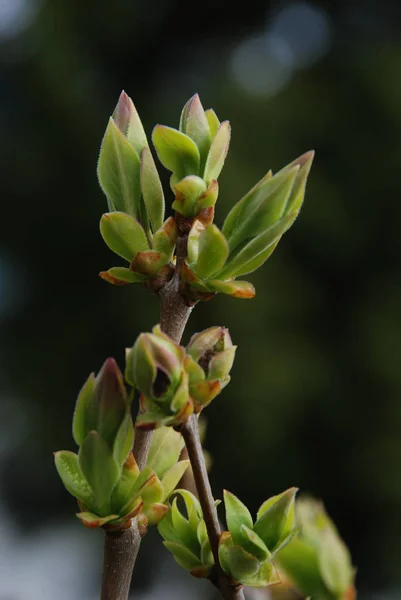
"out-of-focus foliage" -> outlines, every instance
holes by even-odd
[[[52,449],[70,444],[70,417],[77,391],[86,375],[112,354],[123,364],[122,349],[157,321],[158,302],[137,286],[116,289],[97,277],[111,259],[98,231],[99,216],[107,209],[96,179],[98,147],[111,107],[123,86],[134,100],[149,138],[156,119],[173,124],[179,107],[195,92],[232,124],[230,153],[219,181],[219,201],[215,222],[220,228],[229,209],[270,167],[275,171],[310,147],[317,150],[306,201],[296,224],[267,264],[249,278],[258,290],[255,299],[243,304],[222,295],[195,308],[185,337],[217,323],[228,327],[239,348],[230,386],[209,408],[207,446],[213,456],[212,482],[219,498],[223,487],[234,490],[254,513],[262,498],[293,485],[322,498],[358,564],[357,588],[380,590],[400,585],[401,527],[399,462],[401,457],[401,334],[401,286],[399,236],[401,217],[399,165],[401,160],[400,10],[396,0],[298,3],[252,2],[244,4],[203,3],[203,19],[190,21],[178,0],[147,3],[118,0],[71,2],[8,0],[2,3],[0,98],[2,221],[0,259],[1,379],[2,389],[1,458],[7,501],[19,523],[31,526],[67,514],[72,505],[53,469]],[[170,203],[169,174],[161,168],[168,212]]]

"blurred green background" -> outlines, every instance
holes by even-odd
[[[301,216],[267,264],[250,278],[258,291],[254,301],[242,301],[220,296],[195,308],[185,336],[213,324],[226,325],[239,347],[231,384],[207,411],[208,427],[206,446],[213,456],[212,482],[217,498],[226,486],[254,510],[267,497],[293,485],[324,499],[358,566],[357,583],[361,599],[401,598],[401,370],[400,173],[401,151],[401,7],[395,0],[279,1],[250,1],[238,5],[220,0],[189,4],[173,0],[138,2],[131,0],[0,0],[0,104],[2,220],[0,247],[0,600],[62,600],[95,599],[98,594],[102,536],[85,530],[74,518],[75,505],[58,480],[51,455],[55,449],[73,449],[71,418],[77,392],[91,370],[98,370],[106,356],[115,356],[123,367],[124,348],[158,321],[158,301],[136,285],[116,289],[96,276],[116,262],[99,235],[98,220],[108,208],[96,180],[96,160],[104,128],[123,87],[133,99],[149,134],[157,122],[177,127],[182,105],[197,91],[206,109],[212,105],[221,119],[230,119],[233,131],[230,152],[221,177],[216,222],[220,226],[227,211],[270,167],[275,171],[312,147],[317,151]],[[172,558],[160,547],[155,531],[144,543],[136,578],[139,598],[210,598],[210,589],[175,568]]]

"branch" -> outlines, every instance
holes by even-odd
[[[132,574],[138,552],[140,546],[141,538],[136,520],[134,520],[132,526],[128,529],[117,531],[105,531],[103,571],[102,583],[101,600],[127,600],[129,593]]]
[[[232,582],[222,569],[219,562],[218,549],[221,530],[210,484],[207,472],[202,448],[199,436],[198,423],[197,415],[192,415],[186,424],[182,427],[181,432],[185,441],[188,454],[191,464],[200,502],[215,563],[215,571],[214,575],[211,579],[212,583],[219,589],[223,597],[227,600],[245,600],[241,586]]]
[[[179,293],[180,277],[181,269],[187,253],[187,234],[181,234],[177,240],[176,253],[176,268],[173,277],[164,287],[160,292],[160,321],[161,329],[176,342],[180,342],[187,322],[192,311],[192,307],[188,306],[185,301]],[[152,438],[154,432],[136,429],[133,451],[136,461],[140,469],[144,468],[146,464]]]
[[[133,518],[131,528],[117,532],[111,532],[105,531],[105,538],[103,572],[101,600],[127,600],[133,571],[142,539],[139,530],[137,520]],[[182,232],[177,241],[176,252],[176,267],[173,277],[160,292],[160,317],[161,329],[175,341],[180,342],[192,308],[186,304],[179,292],[180,276],[182,265],[185,259],[187,250],[187,234]],[[133,451],[137,464],[141,470],[145,467],[152,439],[153,432],[136,429]]]

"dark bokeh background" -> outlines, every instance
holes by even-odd
[[[395,0],[355,0],[245,3],[112,0],[1,0],[0,5],[0,179],[2,199],[0,253],[0,472],[0,600],[96,598],[102,535],[84,530],[73,518],[74,503],[61,486],[53,466],[52,450],[73,447],[69,425],[77,392],[90,371],[98,370],[105,357],[113,354],[123,367],[123,351],[141,330],[148,330],[158,319],[158,301],[137,286],[114,288],[98,278],[97,273],[117,263],[100,238],[97,222],[107,206],[96,180],[96,159],[105,125],[123,87],[134,100],[149,134],[157,121],[177,127],[181,107],[197,91],[206,107],[213,106],[221,119],[230,119],[233,131],[230,153],[222,175],[216,221],[220,226],[227,211],[269,168],[276,170],[310,148],[317,150],[302,214],[267,265],[250,277],[258,292],[252,302],[220,297],[196,307],[186,335],[213,324],[226,324],[239,348],[231,385],[206,412],[209,423],[206,444],[214,459],[211,477],[217,497],[226,486],[255,510],[263,499],[293,484],[323,499],[352,551],[361,598],[401,598],[401,333],[400,225],[401,221],[401,8]],[[152,534],[143,546],[137,580],[144,598],[184,598],[209,591],[177,569]]]

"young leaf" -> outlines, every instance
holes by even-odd
[[[219,190],[219,186],[217,180],[213,179],[209,186],[205,191],[205,192],[200,195],[196,202],[195,207],[194,213],[197,217],[201,211],[213,207],[216,203],[218,196]]]
[[[220,125],[220,122],[214,110],[212,109],[207,109],[205,112],[206,117],[208,121],[209,126],[212,138],[212,140],[215,136],[217,132]]]
[[[241,526],[242,541],[242,545],[246,551],[255,556],[258,560],[262,562],[270,558],[271,554],[263,541],[255,532],[250,529],[245,525]]]
[[[280,238],[291,226],[295,220],[298,213],[290,213],[269,227],[263,232],[251,239],[242,247],[233,252],[229,257],[221,271],[216,274],[220,279],[228,279],[247,274],[251,272],[263,264],[272,253]]]
[[[327,588],[320,574],[320,569],[316,549],[299,538],[296,538],[279,553],[275,559],[280,568],[288,575],[295,585],[303,595],[322,600],[334,600],[333,595]]]
[[[146,276],[139,273],[134,272],[129,269],[125,267],[113,267],[106,271],[99,272],[99,276],[104,280],[111,284],[120,286],[129,284],[134,283],[139,283],[143,282],[146,278]]]
[[[183,545],[179,543],[175,542],[167,541],[162,542],[166,548],[172,553],[177,563],[183,568],[187,570],[191,570],[196,569],[202,566],[201,560],[187,548]]]
[[[100,185],[112,206],[114,210],[126,212],[135,218],[137,214],[141,196],[140,183],[140,161],[138,155],[111,118],[110,120],[103,139],[98,164],[98,176]]]
[[[321,576],[329,589],[332,592],[338,597],[343,597],[345,592],[352,582],[352,571],[350,555],[346,546],[333,529],[328,528],[321,531],[321,535],[319,547],[318,558]]]
[[[180,130],[191,138],[195,142],[199,149],[201,164],[201,169],[204,167],[211,143],[212,138],[208,121],[203,108],[198,94],[195,94],[186,104],[182,112],[180,122]]]
[[[113,456],[117,463],[122,466],[132,449],[134,438],[134,428],[131,415],[129,409],[128,410],[118,430],[114,441],[113,450]]]
[[[263,588],[281,583],[281,581],[276,569],[273,563],[267,560],[260,564],[259,570],[254,574],[248,577],[242,578],[242,583],[247,586],[255,588]]]
[[[178,462],[174,465],[166,472],[161,481],[164,496],[162,500],[166,500],[174,490],[184,474],[190,463],[190,460],[183,460]]]
[[[216,225],[211,224],[204,228],[201,232],[198,239],[198,254],[195,264],[190,266],[200,278],[207,279],[222,268],[228,256],[229,252],[227,241]]]
[[[263,185],[247,195],[235,205],[224,222],[222,230],[228,242],[231,252],[241,244],[247,240],[255,237],[267,229],[283,216],[299,167],[300,166],[296,166],[286,172],[267,179]]]
[[[181,434],[177,432],[173,429],[168,427],[162,427],[154,432],[147,462],[147,466],[151,467],[160,479],[178,460],[183,441]]]
[[[192,493],[187,490],[183,489],[175,490],[175,494],[179,495],[184,500],[186,509],[188,516],[188,520],[190,525],[192,529],[197,529],[198,524],[200,519],[202,519],[202,510],[200,504],[198,500]]]
[[[190,217],[195,216],[195,208],[198,198],[206,191],[207,187],[203,179],[195,175],[189,175],[179,181],[174,187],[175,199],[171,207],[185,217]]]
[[[121,476],[112,493],[111,500],[111,505],[113,512],[121,512],[123,507],[133,501],[138,495],[136,491],[136,484],[139,474],[139,468],[131,452],[131,454],[122,468]]]
[[[197,528],[198,522],[194,528],[185,517],[181,513],[177,505],[177,498],[174,498],[171,508],[172,524],[177,533],[182,544],[183,544],[194,553],[197,554],[200,552],[200,546],[197,537]]]
[[[143,228],[136,219],[125,213],[121,212],[104,213],[100,221],[100,232],[105,242],[113,252],[130,262],[138,252],[147,250],[149,246]]]
[[[94,372],[92,373],[84,384],[79,393],[76,404],[73,419],[73,437],[78,446],[82,444],[89,431],[87,420],[87,411],[90,404],[93,392],[95,380]]]
[[[100,516],[106,516],[110,510],[110,500],[111,494],[119,478],[120,472],[117,464],[114,459],[111,451],[105,441],[101,438],[97,432],[91,430],[80,449],[79,456],[79,464],[83,473],[92,489],[99,509]]]
[[[217,293],[223,293],[232,296],[236,298],[246,299],[250,299],[254,297],[256,293],[254,286],[250,282],[244,281],[236,281],[232,280],[228,281],[212,280],[208,280],[206,284],[209,291]]]
[[[240,546],[235,545],[231,547],[228,547],[223,545],[219,547],[219,557],[224,556],[221,563],[225,565],[225,570],[236,580],[242,583],[242,581],[254,575],[258,572],[260,565],[259,561],[253,556],[247,552]]]
[[[95,504],[93,493],[91,488],[82,472],[78,462],[78,457],[75,453],[67,451],[60,451],[55,453],[55,465],[61,479],[65,487],[69,493],[78,499],[84,504],[88,506],[94,506]]]
[[[164,218],[164,212],[165,206],[163,189],[156,166],[149,148],[146,147],[142,149],[141,159],[140,180],[143,197],[146,208],[152,227],[154,233],[162,226]]]
[[[225,160],[229,147],[231,132],[229,121],[224,121],[219,127],[213,139],[206,162],[204,173],[204,178],[208,185],[212,182],[211,181],[218,178],[224,165]]]
[[[163,266],[165,266],[168,262],[168,256],[160,252],[153,250],[147,250],[142,252],[138,252],[135,257],[132,261],[130,267],[133,271],[138,273],[144,275],[152,277],[156,276]]]
[[[153,131],[152,138],[155,147],[159,158],[163,165],[180,179],[188,175],[197,175],[199,171],[200,157],[198,147],[191,138],[175,129],[161,125],[156,125]]]
[[[153,249],[159,252],[165,254],[170,261],[173,256],[173,252],[176,245],[178,234],[178,228],[174,217],[169,217],[164,223],[161,228],[156,231],[153,238]]]
[[[95,514],[90,512],[81,512],[76,515],[82,522],[85,526],[91,529],[93,528],[97,528],[101,527],[107,523],[118,519],[120,515],[112,514],[102,518]]]
[[[295,497],[298,488],[290,488],[290,489],[275,497],[274,502],[270,505],[263,505],[259,511],[259,516],[254,526],[254,530],[262,539],[272,553],[279,544],[290,532],[292,528],[294,518],[293,516]]]
[[[241,530],[242,524],[252,530],[253,528],[253,521],[250,513],[246,506],[232,493],[224,489],[224,501],[226,512],[226,519],[229,531],[235,544],[241,545],[244,539],[244,535]]]
[[[123,91],[122,92],[112,116],[115,123],[139,156],[143,148],[148,146],[147,138],[141,121],[137,111],[130,97]]]
[[[160,481],[155,473],[152,474],[144,483],[138,490],[138,493],[142,498],[144,505],[149,505],[159,503],[163,500],[164,496],[163,489]]]
[[[143,512],[147,518],[149,526],[153,525],[157,525],[165,516],[169,512],[169,507],[160,503],[156,503],[151,505],[143,507]]]
[[[286,213],[290,212],[299,211],[302,205],[304,197],[307,179],[311,168],[314,157],[314,151],[309,151],[304,154],[285,167],[281,172],[290,170],[293,166],[299,166],[299,170],[296,177],[291,194],[291,195],[286,207]]]
[[[96,378],[92,396],[87,409],[87,422],[89,430],[96,430],[112,449],[118,431],[127,411],[128,406],[126,392],[122,375],[114,358],[108,358],[104,363]]]

